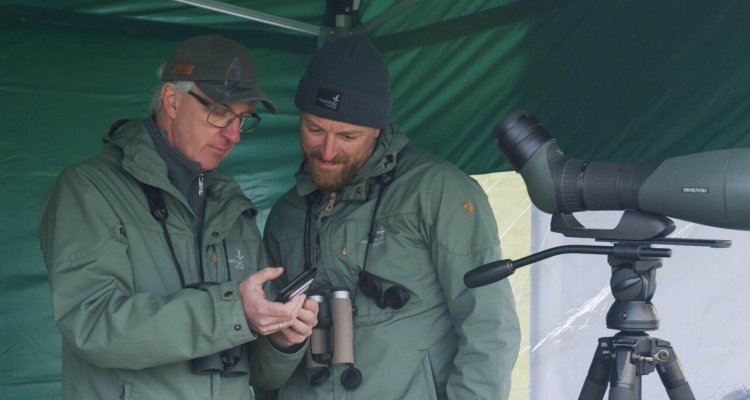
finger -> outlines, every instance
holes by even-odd
[[[296,308],[294,304],[287,304],[272,302],[268,302],[262,305],[257,305],[248,318],[249,323],[254,330],[264,335],[270,334],[279,330],[279,324],[289,325],[289,321],[296,319],[300,309]]]
[[[303,304],[302,308],[310,311],[317,315],[319,311],[319,304],[317,301],[310,299],[306,299]]]
[[[297,320],[309,327],[311,330],[317,323],[317,314],[309,310],[304,309],[298,314]]]
[[[281,330],[276,332],[275,332],[268,337],[275,342],[279,347],[284,348],[288,348],[294,345],[304,342],[306,336],[301,335],[297,333],[294,329],[290,328],[285,328]]]
[[[270,301],[270,302],[279,313],[283,313],[284,316],[289,317],[285,320],[290,320],[296,317],[299,312],[303,307],[306,296],[303,294],[299,294],[294,297],[288,301],[284,303],[280,302]]]
[[[268,301],[268,302],[264,307],[264,315],[273,319],[267,323],[275,323],[289,321],[296,318],[302,308],[303,299],[295,298],[286,303]]]
[[[297,295],[289,302],[287,304],[291,303],[295,312],[295,317],[303,307],[305,302],[307,298],[305,294],[303,293],[302,293]]]
[[[311,335],[312,331],[312,327],[306,323],[298,319],[292,322],[288,327],[284,327],[281,331],[288,340],[295,343],[299,343]]]
[[[296,320],[299,314],[302,310],[302,305],[304,301],[304,295],[298,295],[287,303],[269,302],[263,309],[265,313],[263,317],[259,318],[262,322],[264,331],[275,332],[290,325],[292,321]]]
[[[277,322],[269,322],[265,323],[255,331],[264,335],[268,335],[279,332],[285,329],[288,329],[291,323],[288,319],[273,319]]]
[[[255,272],[243,280],[240,285],[241,292],[242,291],[257,297],[257,301],[267,302],[263,285],[266,281],[275,279],[283,273],[283,267],[269,267]]]

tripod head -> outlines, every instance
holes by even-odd
[[[636,210],[626,210],[615,228],[611,229],[589,229],[580,224],[573,214],[556,213],[552,215],[551,230],[569,237],[590,238],[599,241],[613,242],[613,246],[599,246],[577,245],[558,246],[535,253],[517,260],[503,259],[480,266],[464,274],[464,282],[468,288],[480,287],[506,278],[514,273],[516,269],[557,255],[574,253],[585,254],[598,254],[610,256],[612,261],[620,265],[620,260],[643,261],[671,257],[671,249],[650,247],[655,244],[696,246],[722,248],[731,246],[730,240],[682,239],[666,238],[674,229],[674,222],[667,217]]]
[[[504,259],[480,266],[466,273],[464,277],[465,284],[471,288],[482,286],[504,279],[514,273],[516,269],[557,255],[573,253],[606,255],[612,270],[610,285],[615,301],[607,315],[607,328],[623,331],[644,331],[658,329],[659,322],[658,315],[651,301],[656,289],[656,270],[662,266],[661,258],[671,257],[671,249],[651,246],[663,245],[697,246],[719,248],[730,247],[731,240],[681,239],[667,238],[674,230],[674,223],[670,218],[637,210],[626,210],[614,229],[589,229],[580,224],[574,215],[558,213],[553,215],[551,223],[551,230],[569,237],[590,238],[602,242],[613,242],[611,246],[569,245],[550,248],[517,260]]]

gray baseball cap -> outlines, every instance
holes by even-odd
[[[277,114],[277,108],[262,90],[257,78],[255,67],[247,49],[242,45],[234,41],[215,35],[205,35],[189,39],[180,44],[169,57],[160,77],[162,81],[192,81],[203,91],[206,96],[219,103],[228,104],[247,101],[261,101],[270,113]]]

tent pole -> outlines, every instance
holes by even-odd
[[[252,10],[212,0],[172,0],[174,1],[238,17],[270,25],[288,29],[314,36],[318,36],[320,29],[318,26]]]

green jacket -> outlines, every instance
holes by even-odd
[[[283,383],[304,354],[287,354],[277,351],[264,336],[258,336],[248,327],[239,295],[239,281],[268,264],[255,220],[256,210],[233,179],[219,170],[214,171],[208,188],[201,248],[197,248],[198,239],[193,227],[195,216],[184,197],[168,180],[166,164],[157,152],[142,120],[132,120],[105,135],[106,147],[100,155],[72,166],[63,171],[45,198],[39,228],[40,243],[49,274],[55,318],[62,335],[62,372],[64,399],[253,399],[250,384],[273,389]],[[250,376],[226,378],[219,374],[199,375],[191,373],[189,360],[217,353],[244,344],[250,355]],[[161,189],[168,213],[168,232],[187,284],[200,282],[201,263],[205,282],[222,282],[205,290],[183,289],[160,223],[151,214],[140,181]]]
[[[343,388],[339,378],[345,366],[333,366],[326,381],[314,387],[308,381],[311,374],[303,361],[288,383],[277,392],[280,399],[505,399],[509,395],[511,371],[519,350],[520,332],[512,293],[507,281],[475,289],[468,289],[463,282],[463,275],[474,267],[500,259],[497,226],[485,194],[477,183],[445,160],[405,146],[409,139],[394,126],[381,133],[375,152],[348,186],[340,190],[331,206],[330,193],[323,194],[322,199],[312,207],[311,248],[318,248],[315,263],[319,270],[313,289],[326,291],[334,287],[346,287],[353,293],[364,261],[375,203],[382,186],[378,177],[395,169],[395,180],[385,187],[375,220],[375,232],[367,257],[366,270],[381,279],[385,286],[399,284],[408,290],[411,298],[402,309],[379,308],[374,301],[357,291],[354,301],[357,311],[354,317],[354,364],[362,373],[362,384],[352,392]],[[288,192],[274,205],[267,222],[264,239],[274,263],[287,267],[287,277],[293,276],[303,268],[304,228],[307,194],[316,191],[310,177],[302,168],[295,189]]]

